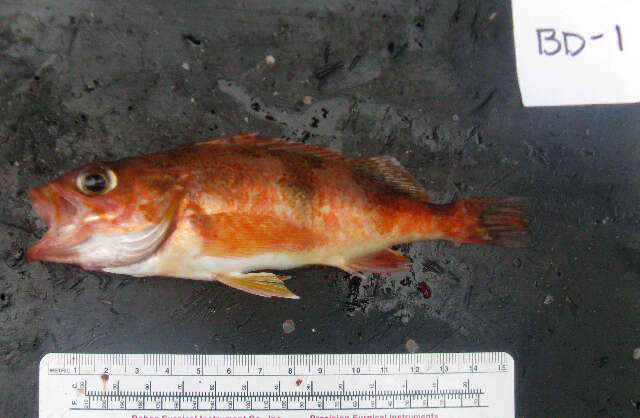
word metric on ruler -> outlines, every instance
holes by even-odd
[[[637,71],[640,66],[640,27],[635,20],[640,14],[640,2],[629,0],[512,0],[513,27],[518,81],[524,106],[551,106],[626,103],[640,102],[640,78]]]
[[[39,417],[45,417],[204,417],[304,417],[347,416],[351,417],[382,416],[390,417],[406,415],[428,417],[514,417],[514,361],[506,352],[484,353],[355,354],[295,355],[236,355],[86,354],[68,353],[48,354],[41,360],[39,387]]]

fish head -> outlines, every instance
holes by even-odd
[[[77,264],[86,269],[95,270],[136,263],[150,256],[166,238],[173,224],[181,188],[176,177],[141,162],[130,159],[107,163],[96,162],[65,174],[43,186],[28,190],[33,209],[49,228],[42,238],[27,250],[27,260]]]

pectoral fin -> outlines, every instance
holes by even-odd
[[[258,273],[216,275],[216,279],[224,284],[234,288],[240,290],[256,295],[266,297],[278,297],[294,299],[299,299],[299,297],[286,288],[283,282],[284,276],[280,276],[272,273],[267,273],[262,272]]]

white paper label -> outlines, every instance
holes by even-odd
[[[640,15],[640,1],[634,0],[512,0],[513,25],[518,79],[524,106],[549,106],[623,103],[640,102],[640,26],[637,22]]]

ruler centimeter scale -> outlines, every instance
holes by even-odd
[[[287,355],[210,355],[53,353],[45,355],[40,363],[39,404],[40,417],[216,417],[373,417],[437,418],[450,417],[514,417],[514,359],[505,352],[478,353],[356,354]]]

